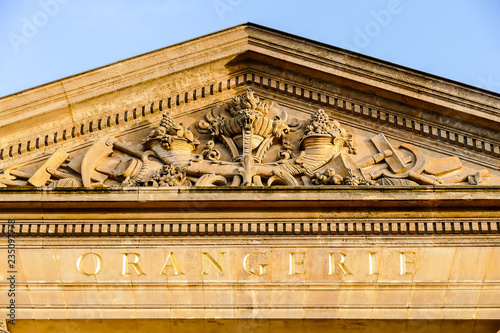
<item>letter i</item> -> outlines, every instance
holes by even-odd
[[[375,254],[378,252],[367,252],[369,256],[369,275],[377,275],[379,274],[375,272]]]

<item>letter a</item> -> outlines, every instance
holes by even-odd
[[[166,268],[171,267],[174,269],[174,275],[184,275],[184,273],[182,272],[178,262],[174,253],[175,252],[170,252],[167,257],[161,271],[160,271],[159,275],[167,275],[166,270]],[[169,259],[171,260],[172,264],[169,265],[168,263]]]

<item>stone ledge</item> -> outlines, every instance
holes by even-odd
[[[185,188],[85,188],[60,189],[0,188],[0,235],[8,235],[8,219],[15,219],[14,235],[24,237],[139,237],[244,236],[248,235],[301,237],[309,235],[342,237],[367,236],[402,236],[411,237],[437,235],[498,235],[500,227],[500,186],[442,186],[394,187],[382,186],[374,187],[326,186],[322,187],[283,187],[269,188],[247,187]]]
[[[199,201],[222,202],[267,201],[303,201],[370,202],[390,201],[411,202],[431,201],[438,202],[444,201],[451,202],[456,202],[463,206],[465,201],[468,203],[474,201],[500,203],[500,186],[365,186],[339,186],[309,186],[293,187],[289,186],[255,187],[176,187],[151,188],[143,187],[119,188],[42,188],[22,187],[0,188],[0,206],[5,203],[26,202],[132,202],[144,203],[149,202],[190,202]],[[228,197],[231,193],[235,196]]]
[[[20,331],[43,332],[66,332],[71,331],[78,327],[80,332],[113,332],[117,327],[131,333],[156,332],[172,333],[179,332],[179,327],[185,328],[185,332],[213,333],[232,332],[247,332],[253,330],[262,333],[284,333],[288,332],[303,333],[319,332],[342,333],[350,330],[360,333],[398,333],[402,332],[413,333],[418,333],[425,329],[429,332],[454,332],[458,331],[476,333],[497,331],[499,320],[457,320],[427,319],[416,320],[396,319],[390,314],[390,310],[384,313],[387,319],[337,319],[327,319],[335,316],[336,312],[320,311],[316,313],[305,312],[307,320],[299,319],[229,319],[213,318],[201,320],[170,319],[170,312],[162,310],[147,310],[151,314],[139,313],[135,317],[145,319],[100,319],[66,319],[66,312],[58,319],[47,320],[39,319],[28,319],[18,320],[16,324]],[[45,313],[51,313],[49,308]],[[83,318],[90,318],[84,314]]]

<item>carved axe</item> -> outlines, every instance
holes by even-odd
[[[63,162],[67,159],[68,153],[61,147],[56,150],[32,176],[28,180],[28,184],[38,187],[44,186],[53,174],[48,171],[53,171],[60,167]]]
[[[96,167],[102,159],[112,154],[114,149],[116,149],[128,154],[136,157],[140,159],[142,154],[142,152],[134,150],[130,148],[124,144],[120,142],[115,138],[108,135],[100,139],[95,142],[89,149],[82,160],[81,169],[82,180],[83,186],[87,187],[91,187],[92,183],[91,179]]]
[[[406,170],[405,164],[395,150],[387,140],[383,134],[379,134],[379,135],[372,137],[371,140],[377,149],[380,153],[384,153],[386,156],[386,149],[393,153],[388,156],[384,158],[388,165],[391,171],[396,174],[404,173]]]

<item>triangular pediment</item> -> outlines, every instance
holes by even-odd
[[[71,77],[0,99],[2,135],[0,139],[0,184],[7,186],[232,186],[397,185],[499,185],[500,99],[498,95],[336,48],[251,24],[245,24]]]

